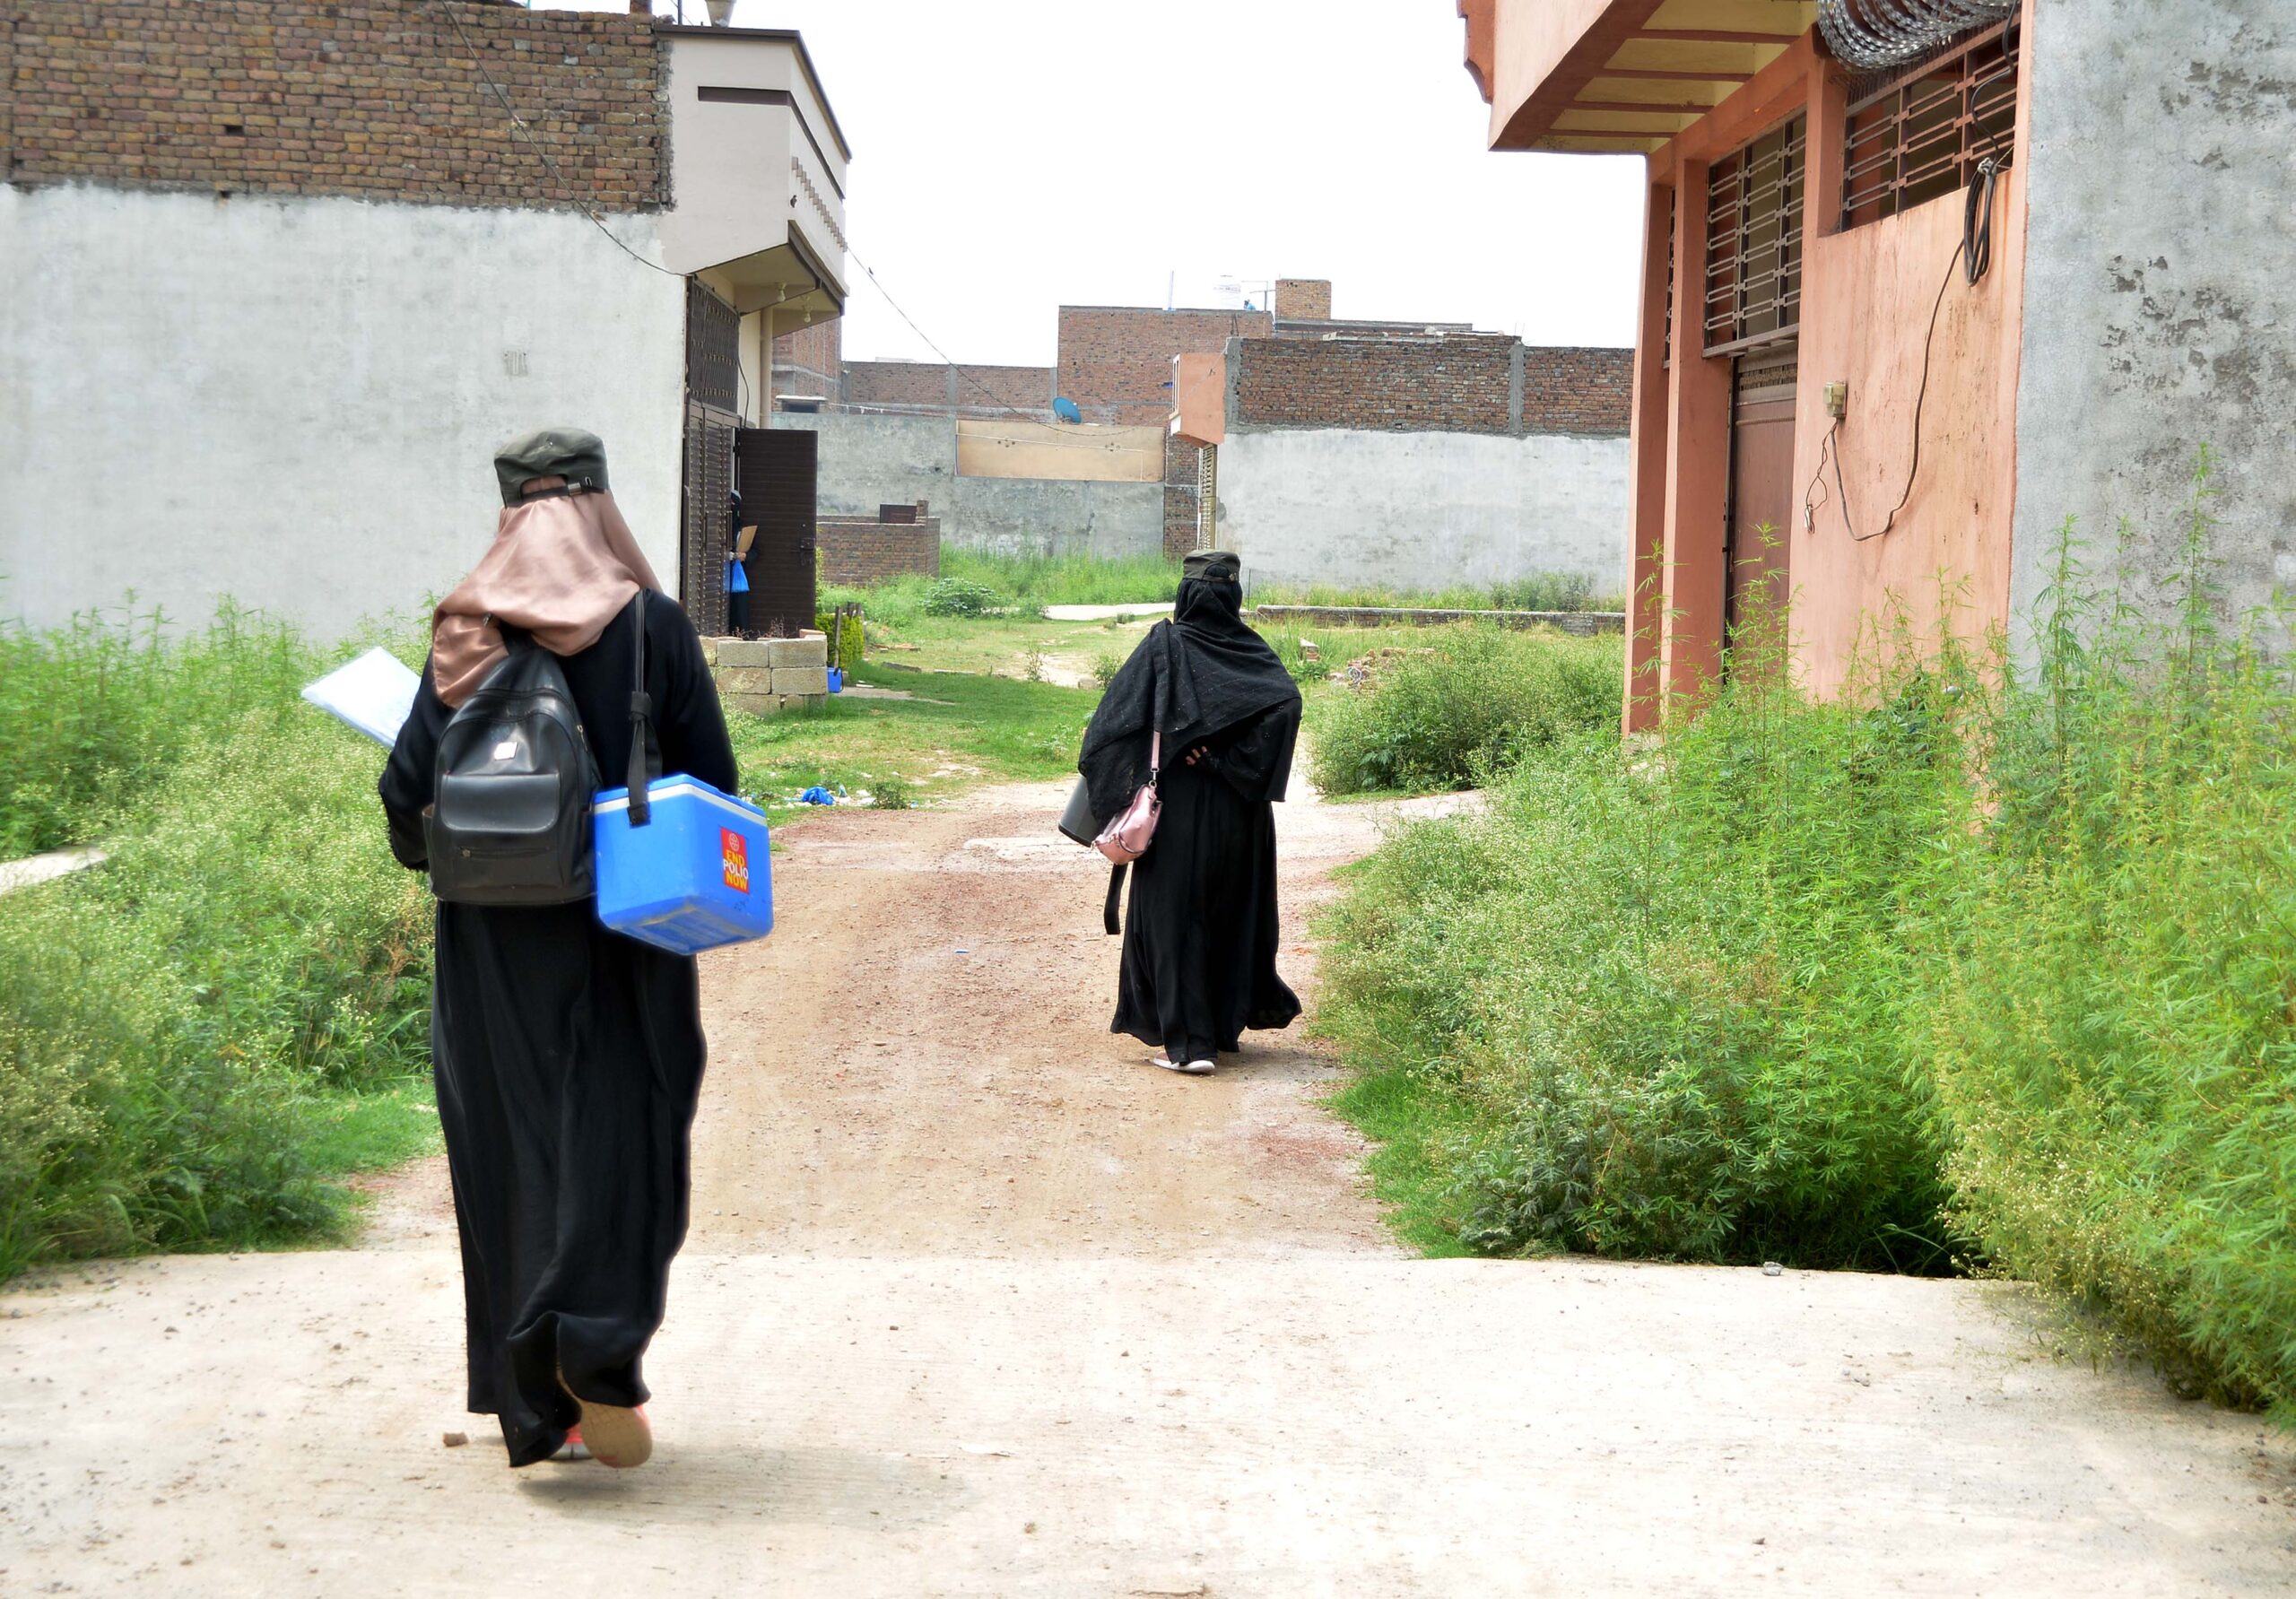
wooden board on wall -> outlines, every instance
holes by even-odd
[[[960,419],[957,423],[957,469],[960,476],[1106,482],[1157,482],[1165,476],[1165,430],[1156,426],[1134,426],[1044,424],[1015,419]]]

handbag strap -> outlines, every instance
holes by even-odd
[[[631,745],[626,778],[629,823],[633,828],[650,824],[647,747],[650,726],[651,700],[647,691],[645,592],[642,586],[631,601],[633,621],[635,678],[630,702]]]
[[[1119,910],[1122,891],[1126,881],[1127,867],[1125,863],[1118,863],[1112,867],[1104,906],[1103,924],[1106,934],[1113,936],[1120,934]]]

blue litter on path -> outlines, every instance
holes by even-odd
[[[626,787],[600,793],[593,807],[597,910],[601,922],[612,930],[681,955],[765,936],[773,926],[769,832],[763,812],[689,775],[671,775],[648,785],[651,821],[643,828],[631,825]]]

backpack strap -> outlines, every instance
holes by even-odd
[[[633,620],[635,679],[630,703],[631,746],[627,774],[629,826],[635,828],[650,824],[647,747],[650,726],[651,700],[647,690],[645,591],[641,586],[631,603]]]

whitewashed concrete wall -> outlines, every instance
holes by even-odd
[[[183,621],[203,621],[224,595],[334,637],[368,618],[406,617],[457,580],[487,547],[500,505],[490,456],[508,437],[555,422],[587,427],[604,438],[617,500],[665,584],[677,584],[683,349],[683,284],[631,260],[578,215],[325,199],[230,199],[74,187],[0,189],[0,613],[48,626],[81,608],[117,605],[127,590]],[[650,218],[613,223],[641,253],[653,250]]]
[[[770,426],[814,431],[819,437],[817,503],[822,515],[874,516],[881,505],[926,501],[941,521],[944,543],[1010,554],[1046,555],[1081,552],[1110,559],[1155,552],[1162,548],[1164,490],[1161,482],[1110,482],[961,476],[957,470],[957,429],[947,416],[873,413],[785,412],[773,414]]]
[[[2029,195],[2011,605],[2013,636],[2030,651],[2031,617],[2049,580],[2057,530],[2070,515],[2098,576],[2113,564],[2121,519],[2131,526],[2129,593],[2158,618],[2172,616],[2196,450],[2205,443],[2217,452],[2212,550],[2229,620],[2296,588],[2296,8],[2283,0],[2036,0],[2025,49],[2033,79],[2031,149],[2019,152]]]
[[[1231,431],[1217,451],[1219,542],[1241,554],[1251,583],[1374,585],[1421,590],[1558,572],[1587,576],[1601,593],[1623,595],[1629,586],[1628,447],[1627,439],[1320,429]]]

